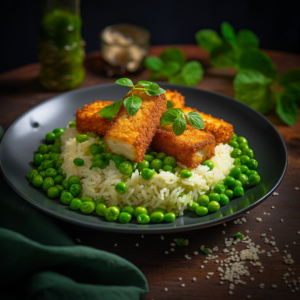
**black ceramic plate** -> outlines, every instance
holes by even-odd
[[[69,122],[73,120],[77,109],[96,100],[118,100],[126,94],[128,88],[112,84],[103,85],[80,89],[59,95],[40,104],[31,109],[16,120],[5,133],[0,148],[0,165],[5,178],[15,191],[27,201],[39,209],[55,217],[78,225],[101,230],[131,233],[160,233],[192,230],[212,226],[230,220],[251,209],[263,201],[275,190],[282,180],[287,166],[287,153],[285,145],[280,135],[271,123],[259,113],[245,105],[229,97],[214,92],[188,87],[164,83],[160,83],[162,88],[176,89],[185,96],[186,106],[190,106],[232,123],[236,134],[244,136],[248,139],[250,147],[254,150],[255,157],[259,163],[257,170],[261,177],[261,182],[256,186],[246,191],[244,196],[232,200],[226,205],[221,207],[219,211],[202,217],[197,216],[194,212],[186,212],[185,216],[179,217],[172,223],[165,223],[141,225],[133,221],[127,224],[116,222],[109,222],[96,215],[84,215],[79,212],[71,211],[68,206],[61,204],[59,200],[50,199],[43,191],[32,186],[27,179],[28,171],[34,167],[32,161],[34,153],[39,145],[44,142],[45,134],[57,127],[65,128]]]

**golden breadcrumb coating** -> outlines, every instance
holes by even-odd
[[[166,89],[166,93],[165,94],[168,100],[174,103],[174,107],[172,108],[183,108],[185,105],[185,98],[181,93],[177,92],[177,90],[172,91],[168,89]]]
[[[111,126],[105,135],[105,141],[109,151],[115,154],[122,155],[131,160],[139,163],[143,161],[146,152],[160,123],[161,116],[167,111],[167,100],[165,94],[157,96],[148,96],[144,90],[135,90],[134,95],[142,99],[142,105],[139,111],[134,115],[130,117],[123,104],[120,109],[120,110],[112,122]],[[131,92],[123,98],[131,96]]]
[[[232,124],[228,123],[221,119],[215,118],[208,114],[206,114],[195,109],[188,107],[184,107],[182,110],[186,113],[190,112],[191,111],[195,111],[199,113],[203,119],[205,124],[205,126],[204,131],[209,132],[214,135],[217,144],[223,143],[224,144],[228,143],[231,139],[234,133],[234,129]]]
[[[103,108],[108,105],[114,102],[112,101],[99,101],[99,100],[88,105],[84,105],[82,109],[78,109],[77,113],[76,114],[76,124],[77,130],[83,133],[92,132],[99,135],[104,135],[110,126],[111,122],[109,120],[102,118],[98,112]]]
[[[207,132],[200,130],[188,125],[184,133],[180,136],[176,136],[173,132],[172,125],[168,125],[164,126],[160,126],[155,135],[152,142],[152,147],[157,151],[166,153],[169,156],[175,157],[177,161],[186,166],[190,169],[194,169],[205,160],[211,158],[215,153],[215,139],[213,135]]]

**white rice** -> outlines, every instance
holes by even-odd
[[[89,196],[95,199],[103,198],[108,206],[113,206],[117,205],[121,207],[128,205],[135,207],[140,206],[147,207],[149,214],[154,209],[158,207],[165,209],[169,212],[173,212],[177,215],[182,215],[188,204],[197,199],[199,195],[204,194],[225,178],[233,167],[234,160],[230,155],[233,148],[226,144],[221,144],[215,147],[215,156],[211,159],[214,164],[214,168],[210,172],[207,166],[200,165],[195,169],[192,170],[192,177],[184,179],[178,176],[182,168],[178,166],[175,169],[175,174],[168,172],[161,172],[148,181],[143,179],[140,175],[138,170],[132,173],[131,177],[121,174],[112,160],[108,166],[104,169],[96,168],[89,170],[93,157],[90,153],[89,148],[93,143],[100,142],[95,138],[90,136],[88,141],[81,143],[76,143],[76,137],[79,133],[75,127],[67,128],[61,137],[62,141],[62,150],[61,157],[63,161],[62,167],[68,177],[75,174],[81,178],[82,189],[82,196]],[[123,195],[118,194],[115,190],[115,185],[120,182],[125,182],[129,190]],[[79,167],[72,162],[76,158],[80,158],[84,160],[84,165]],[[184,191],[184,196],[178,197]]]

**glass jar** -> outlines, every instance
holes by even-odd
[[[142,70],[142,60],[148,55],[149,47],[150,33],[145,29],[138,26],[127,24],[117,24],[108,27],[103,30],[100,35],[100,41],[101,55],[103,62],[103,68],[107,76],[121,76],[130,73],[136,72]]]
[[[85,70],[83,65],[85,54],[85,43],[82,39],[81,34],[81,29],[82,21],[80,15],[80,0],[43,0],[42,9],[42,17],[40,25],[41,29],[41,37],[39,43],[39,60],[41,64],[40,79],[41,84],[47,89],[59,91],[72,89],[81,84],[85,75]]]

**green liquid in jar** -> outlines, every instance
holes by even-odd
[[[42,66],[40,74],[40,82],[46,89],[53,90],[68,90],[80,85],[84,78],[85,74],[85,70],[83,64],[85,53],[84,49],[85,43],[82,39],[81,34],[81,26],[82,22],[80,16],[61,9],[56,9],[44,15],[41,21],[41,39],[39,43],[39,59]]]

